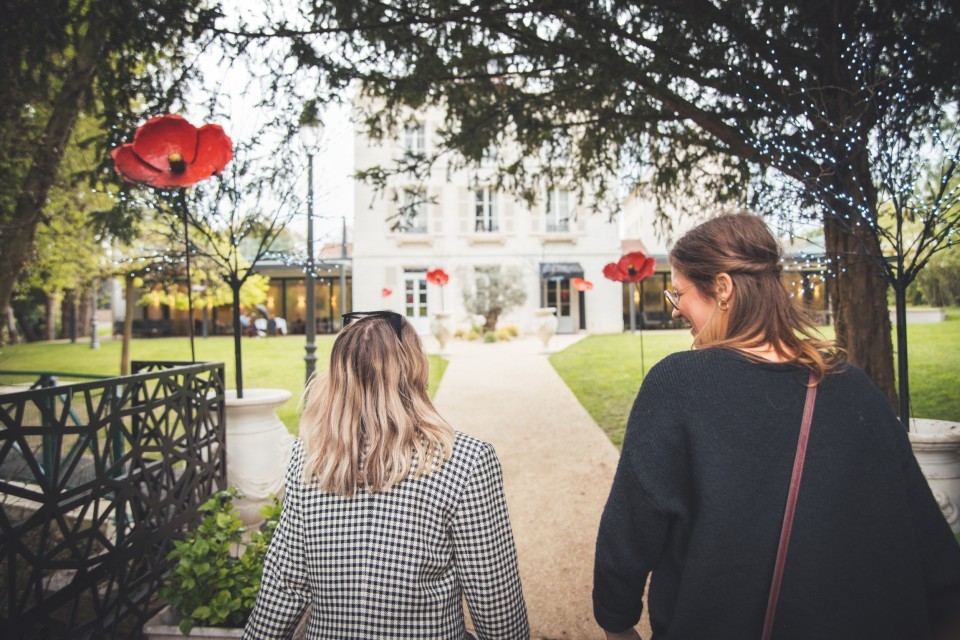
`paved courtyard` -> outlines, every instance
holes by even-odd
[[[592,571],[596,531],[618,461],[618,452],[548,362],[539,339],[525,337],[506,343],[487,344],[457,340],[451,341],[444,356],[450,361],[435,399],[439,411],[457,429],[493,443],[503,468],[505,491],[518,550],[521,577],[534,640],[592,640],[604,637],[592,617]],[[559,350],[578,340],[579,336],[557,336],[550,342],[551,349]],[[644,638],[651,634],[645,616],[640,631]],[[425,346],[434,353],[438,345],[427,337]]]

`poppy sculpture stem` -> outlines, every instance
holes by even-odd
[[[641,379],[645,378],[645,365],[644,344],[643,337],[644,319],[642,313],[640,317],[639,327],[641,354],[641,364],[642,374]],[[634,283],[637,290],[637,295],[642,305],[642,300],[641,281],[639,280]],[[631,302],[631,307],[632,306],[632,299]]]
[[[185,188],[179,190],[179,197],[184,226],[184,234],[185,244],[187,292],[188,312],[188,326],[191,355],[191,362],[196,362],[195,353],[195,344],[192,296],[192,288],[191,271],[188,215],[188,208]]]

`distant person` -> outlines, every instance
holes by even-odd
[[[817,337],[811,323],[794,305],[781,281],[781,250],[763,220],[750,214],[734,214],[711,219],[686,233],[669,253],[673,287],[665,293],[676,319],[690,323],[695,349],[667,356],[646,375],[629,417],[619,465],[600,525],[595,556],[594,613],[608,639],[634,639],[649,575],[648,608],[654,639],[761,639],[782,536],[786,542],[779,597],[770,609],[774,640],[816,640],[960,638],[960,549],[914,458],[905,431],[882,392],[857,368],[842,361],[834,345]],[[816,387],[810,431],[789,538],[782,533],[808,384]]]
[[[239,316],[241,331],[241,336],[249,336],[256,335],[256,330],[253,326],[250,319],[249,315],[244,311],[242,311]]]
[[[497,456],[490,445],[453,429],[436,411],[427,394],[429,366],[418,335],[404,317],[392,312],[353,313],[343,315],[344,328],[334,342],[328,371],[309,381],[299,435],[287,475],[283,512],[266,558],[258,600],[244,630],[244,639],[288,638],[309,604],[307,638],[360,639],[460,640],[468,638],[463,611],[464,597],[479,640],[529,640],[530,634]]]
[[[297,316],[292,324],[292,333],[297,334],[301,334],[305,333],[305,323],[303,319]]]

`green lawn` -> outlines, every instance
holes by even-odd
[[[591,336],[550,357],[550,361],[583,405],[619,448],[628,415],[642,379],[640,335],[608,334]],[[960,382],[960,308],[949,308],[947,312],[947,321],[942,323],[910,325],[908,329],[909,366],[913,416],[960,421],[960,394],[957,387]],[[646,369],[668,354],[690,348],[692,338],[689,333],[645,331],[643,335]],[[825,334],[832,338],[832,328],[826,328]]]
[[[291,432],[298,433],[298,405],[304,382],[305,372],[303,335],[265,338],[244,338],[242,350],[245,388],[279,388],[291,390],[294,397],[276,412]],[[60,341],[7,346],[0,354],[0,370],[21,370],[112,375],[119,375],[121,345],[120,341],[103,340],[99,350],[91,350],[88,339],[76,344]],[[134,339],[131,348],[131,360],[190,360],[189,340],[185,338]],[[212,337],[207,339],[197,338],[195,342],[197,361],[225,362],[227,388],[235,388],[233,341],[231,337]],[[334,336],[317,336],[317,369],[326,370]],[[434,395],[447,364],[445,359],[430,355],[430,396]]]

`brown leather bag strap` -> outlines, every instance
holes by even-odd
[[[790,537],[795,509],[802,475],[817,389],[815,374],[811,372],[809,379],[801,426],[787,501],[784,516],[772,584],[770,589],[762,636],[763,640],[770,640]]]

